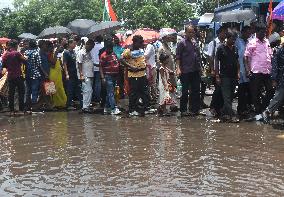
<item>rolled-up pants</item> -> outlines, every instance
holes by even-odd
[[[92,85],[93,87],[93,77],[85,77],[85,79],[82,83],[82,87],[83,103],[83,109],[88,109],[90,106],[92,98],[93,89]]]

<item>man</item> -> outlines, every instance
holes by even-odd
[[[146,64],[143,47],[144,43],[143,37],[139,35],[135,35],[132,40],[133,40],[133,45],[132,49],[129,49],[125,50],[122,56],[123,57],[122,62],[127,68],[128,70],[128,75],[130,88],[129,99],[129,111],[131,116],[135,116],[142,115],[142,117],[145,113],[145,111],[149,105],[149,95],[146,74]],[[144,106],[141,106],[140,99],[142,99],[143,105]]]
[[[238,105],[237,110],[239,115],[246,115],[248,112],[251,99],[249,77],[248,79],[244,60],[244,55],[246,47],[248,40],[251,36],[251,30],[249,26],[246,26],[242,28],[241,35],[236,41],[235,45],[238,50],[238,53],[239,59],[238,59],[240,67],[240,77],[238,89]]]
[[[278,33],[273,33],[269,39],[272,46],[276,42],[278,47],[275,47],[273,56],[272,61],[272,74],[271,72],[272,84],[273,88],[276,88],[275,94],[272,100],[270,100],[270,104],[262,114],[263,119],[265,123],[269,122],[270,117],[271,117],[276,110],[283,104],[284,96],[284,46],[282,45],[279,46],[280,41],[281,43],[281,38],[279,34]]]
[[[92,111],[90,108],[90,106],[92,98],[93,89],[92,89],[94,74],[94,68],[92,60],[91,51],[93,49],[94,45],[94,41],[90,39],[86,42],[86,44],[80,51],[78,55],[78,62],[80,77],[81,82],[82,80],[82,85],[83,103],[83,107],[82,109],[83,113],[91,113]]]
[[[67,96],[67,101],[66,105],[67,109],[73,109],[72,104],[72,100],[74,100],[76,98],[80,100],[81,100],[81,92],[79,88],[80,87],[78,78],[77,74],[76,55],[74,50],[76,46],[76,41],[75,41],[71,39],[68,42],[68,49],[64,51],[63,56],[63,64],[67,86],[67,92],[66,90]]]
[[[105,51],[101,54],[100,59],[100,73],[102,81],[102,83],[106,90],[106,102],[104,108],[104,113],[114,115],[118,115],[122,112],[117,108],[117,104],[115,100],[115,90],[114,88],[116,85],[118,77],[120,65],[116,55],[113,51],[113,41],[109,40],[105,42]]]
[[[40,56],[36,41],[32,40],[29,43],[29,49],[24,53],[27,57],[26,79],[28,89],[27,100],[28,105],[27,108],[31,108],[37,104],[40,92],[40,88],[42,83],[42,76],[44,72],[41,61],[41,56]]]
[[[197,115],[199,111],[200,107],[200,88],[201,78],[200,74],[201,66],[200,51],[198,47],[198,43],[196,43],[195,36],[195,30],[193,26],[187,26],[185,31],[186,35],[185,39],[183,39],[179,44],[178,42],[176,58],[177,70],[177,75],[180,76],[182,87],[182,94],[180,102],[180,108],[181,116]],[[187,112],[188,107],[189,91],[189,87],[191,87],[191,101],[190,106],[191,104],[192,115]]]
[[[3,68],[6,68],[8,72],[8,81],[9,91],[8,93],[9,107],[11,115],[15,114],[14,102],[15,92],[16,87],[18,91],[19,101],[19,111],[25,112],[24,111],[24,101],[25,91],[24,80],[22,74],[22,68],[21,70],[22,65],[26,60],[22,54],[17,51],[18,45],[17,41],[15,40],[10,40],[8,44],[8,51],[4,54],[2,58]]]
[[[215,76],[215,64],[214,66],[216,54],[217,49],[221,44],[225,42],[227,31],[228,31],[226,27],[223,26],[219,28],[217,32],[217,38],[210,42],[208,47],[208,51],[207,53],[209,57],[209,62],[211,70],[212,75]],[[214,116],[219,115],[220,115],[220,111],[223,106],[223,99],[220,86],[217,84],[215,84],[215,89],[212,98],[210,106],[210,111]]]
[[[233,99],[235,88],[239,74],[239,70],[238,55],[237,50],[236,50],[234,45],[236,40],[237,35],[236,34],[232,32],[228,32],[226,38],[227,36],[227,40],[225,44],[221,44],[217,49],[215,61],[216,61],[215,66],[216,76],[215,74],[217,84],[220,85],[222,93],[224,103],[222,109],[222,114],[224,119],[228,120],[232,120],[234,113],[232,106]]]
[[[118,37],[114,35],[113,38],[114,47],[113,45],[113,51],[116,55],[118,60],[120,61],[122,57],[122,55],[125,49],[121,46],[120,41]],[[121,65],[120,67],[118,79],[118,85],[120,89],[120,98],[124,98],[124,69]]]
[[[266,38],[266,26],[259,23],[256,27],[256,37],[250,40],[246,47],[245,56],[245,60],[247,75],[250,76],[251,82],[251,88],[252,102],[254,106],[255,110],[257,114],[261,113],[268,105],[270,100],[273,96],[273,90],[271,78],[271,64],[272,50],[270,46],[269,42]],[[260,97],[262,92],[263,83],[265,88],[265,96],[261,99]]]
[[[104,48],[104,46],[103,37],[99,35],[95,39],[95,43],[94,47],[91,52],[91,55],[94,66],[94,83],[93,87],[94,93],[93,95],[94,101],[98,103],[101,102],[101,84],[99,68],[100,58],[99,60],[100,50]]]

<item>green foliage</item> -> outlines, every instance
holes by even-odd
[[[6,36],[11,38],[15,38],[20,34],[24,32],[29,32],[37,35],[45,28],[56,25],[66,26],[72,20],[80,18],[92,19],[96,21],[101,21],[103,12],[103,0],[14,0],[14,10],[6,9],[0,10],[0,36]],[[112,0],[113,7],[116,12],[119,19],[125,21],[125,28],[134,29],[141,27],[147,27],[157,29],[164,27],[171,27],[179,29],[183,28],[183,21],[193,16],[192,8],[190,4],[185,0]]]
[[[222,6],[236,1],[234,0],[196,0],[197,7],[197,11],[199,15],[203,15],[205,13],[213,13],[215,8],[219,7],[217,6]]]

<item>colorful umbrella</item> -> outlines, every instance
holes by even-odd
[[[8,38],[3,37],[1,38],[0,39],[0,44],[5,44],[11,40]]]
[[[141,35],[143,37],[145,45],[146,44],[148,44],[155,41],[159,39],[159,33],[157,31],[147,28],[143,28],[145,29],[139,29],[134,32],[131,36],[127,38],[124,44],[124,46],[129,46],[133,44],[132,40],[135,35]]]
[[[274,9],[272,13],[272,19],[283,20],[284,20],[284,1],[283,1],[279,3]]]

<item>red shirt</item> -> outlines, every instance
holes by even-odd
[[[11,50],[13,51],[7,51],[5,54],[4,53],[2,58],[3,68],[7,68],[8,74],[8,79],[13,79],[18,78],[22,76],[22,72],[21,68],[23,61],[21,58],[22,57],[21,53],[20,53],[17,51]]]
[[[118,74],[119,72],[119,63],[116,55],[114,54],[116,53],[107,54],[106,50],[105,52],[102,53],[100,57],[100,64],[102,67],[104,75],[105,74]]]

